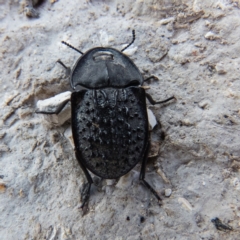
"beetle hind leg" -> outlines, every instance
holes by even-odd
[[[140,177],[139,178],[142,183],[150,190],[157,199],[160,205],[161,205],[162,201],[161,197],[158,194],[145,179],[145,173],[148,156],[149,144],[148,142],[147,150],[145,154],[143,159],[140,173]]]
[[[86,203],[88,203],[90,195],[91,183],[88,182],[84,184],[81,192],[81,200],[82,204],[80,208],[83,209]]]
[[[177,99],[173,96],[169,98],[162,101],[155,101],[150,94],[146,93],[146,97],[152,105],[165,103],[171,100],[175,99],[175,100]]]
[[[90,193],[91,185],[93,182],[92,178],[85,166],[83,165],[79,156],[77,152],[76,153],[76,157],[87,179],[87,183],[85,183],[82,189],[81,194],[81,198],[82,204],[80,208],[82,208],[83,209],[86,203],[88,203],[90,197]]]

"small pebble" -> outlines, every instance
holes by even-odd
[[[228,71],[226,71],[224,63],[217,63],[215,67],[216,70],[218,74],[224,74]]]
[[[205,100],[202,100],[202,101],[198,103],[198,106],[203,109],[205,109],[208,105],[209,107],[209,101]]]
[[[172,190],[170,189],[165,189],[165,195],[166,197],[170,197],[172,193]]]
[[[209,40],[215,40],[220,38],[217,36],[217,35],[210,31],[209,33],[208,31],[207,35],[206,33],[204,37]]]

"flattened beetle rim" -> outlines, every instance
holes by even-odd
[[[70,82],[72,89],[74,89],[75,90],[78,85],[84,87],[88,89],[100,89],[105,88],[105,86],[103,87],[90,88],[87,86],[83,84],[77,83],[75,86],[73,83],[73,74],[79,62],[83,60],[86,56],[92,52],[96,52],[100,51],[107,52],[115,52],[118,54],[123,56],[125,60],[127,60],[138,72],[141,77],[141,81],[135,80],[140,83],[138,84],[133,84],[129,83],[125,86],[107,86],[109,87],[120,88],[124,88],[130,86],[142,86],[144,81],[144,80],[140,71],[133,61],[126,55],[122,52],[114,48],[96,47],[97,48],[93,48],[84,53],[76,62],[73,67],[70,76]]]

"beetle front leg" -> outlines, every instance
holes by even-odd
[[[146,82],[152,80],[160,80],[155,76],[153,75],[149,77],[144,80],[144,82]]]
[[[70,77],[71,69],[71,68],[66,66],[60,59],[56,61],[58,62],[56,63],[58,63],[63,67],[64,67],[66,71],[66,75],[69,75]]]
[[[152,192],[157,199],[160,205],[161,205],[162,200],[158,194],[157,193],[145,179],[145,174],[147,161],[148,157],[149,147],[150,145],[148,141],[147,149],[143,159],[140,173],[140,177],[139,178],[142,183]]]
[[[74,153],[76,153],[76,157],[86,177],[88,182],[84,184],[83,189],[81,192],[81,198],[82,204],[80,208],[82,208],[82,210],[87,202],[88,202],[90,195],[91,184],[93,183],[92,177],[91,176],[84,165],[83,165],[79,156],[77,152]]]
[[[45,114],[59,114],[67,104],[70,100],[71,99],[67,99],[67,100],[63,102],[57,107],[56,108],[56,109],[49,111],[42,110],[38,109],[34,112],[36,113]]]
[[[174,96],[171,97],[162,101],[158,101],[158,102],[154,100],[153,99],[150,94],[146,93],[146,97],[152,105],[165,103],[171,100],[176,99]]]

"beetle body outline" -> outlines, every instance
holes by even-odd
[[[75,147],[75,151],[76,157],[86,177],[88,182],[84,185],[82,193],[82,209],[89,199],[90,193],[90,188],[93,181],[91,176],[88,170],[100,177],[107,179],[115,179],[124,175],[137,165],[137,163],[142,162],[140,174],[140,179],[144,184],[154,195],[161,203],[161,198],[145,179],[145,171],[149,147],[149,132],[146,102],[146,97],[152,105],[167,102],[175,98],[171,97],[163,101],[156,102],[152,98],[142,87],[143,83],[153,77],[144,80],[141,73],[132,60],[121,52],[113,48],[96,47],[89,50],[80,57],[76,62],[70,74],[70,82],[73,89],[79,85],[85,88],[81,90],[73,92],[71,96],[72,118],[72,130]],[[48,112],[38,111],[37,113],[51,114],[58,113],[63,109],[67,102],[65,102],[58,108],[58,112]],[[67,43],[63,42],[66,45],[82,54],[82,52]],[[133,41],[126,47],[122,51],[131,45],[135,39],[135,33],[133,29]],[[59,60],[58,62],[69,71],[69,69]]]

